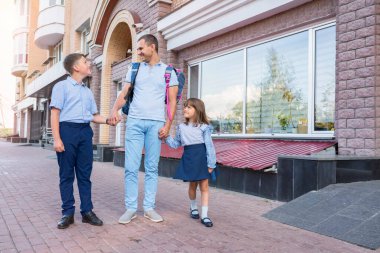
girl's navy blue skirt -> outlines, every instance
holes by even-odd
[[[180,162],[180,164],[176,171],[174,178],[177,179],[181,179],[185,181],[198,181],[208,179],[209,175],[207,163],[207,158],[206,147],[204,143],[200,144],[197,144],[184,146],[184,152]]]

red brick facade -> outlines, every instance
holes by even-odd
[[[380,119],[379,96],[380,94],[376,78],[380,74],[379,69],[379,23],[380,5],[378,1],[360,0],[353,1],[339,0],[337,10],[337,38],[336,87],[336,130],[335,134],[338,140],[339,150],[340,154],[355,155],[380,155],[380,131],[379,127]]]

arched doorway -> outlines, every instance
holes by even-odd
[[[101,87],[100,106],[100,113],[105,116],[109,115],[111,109],[115,101],[117,90],[117,86],[112,79],[112,65],[122,61],[128,57],[128,51],[134,52],[135,46],[135,37],[136,35],[134,29],[131,29],[134,20],[131,13],[128,11],[124,10],[117,13],[113,19],[109,27],[104,41],[103,52],[103,56],[100,89]],[[104,144],[109,144],[113,145],[115,143],[110,143],[110,128],[106,125],[101,125],[100,128],[99,143]],[[113,128],[111,132],[115,132]]]

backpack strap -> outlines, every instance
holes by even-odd
[[[140,64],[139,62],[132,62],[131,75],[131,86],[128,93],[127,94],[124,99],[127,100],[130,93],[132,93],[134,88],[136,78],[139,70]]]
[[[171,113],[170,105],[169,100],[169,92],[170,82],[171,74],[173,70],[173,66],[172,65],[168,65],[166,68],[164,78],[165,76],[166,88],[166,97],[167,113],[169,120],[172,121],[173,117]]]
[[[134,86],[137,75],[139,70],[140,64],[139,62],[134,62],[132,63],[132,67],[131,72],[132,70],[131,77],[131,85]]]

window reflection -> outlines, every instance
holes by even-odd
[[[244,51],[242,50],[236,52],[206,61],[202,63],[202,76],[201,97],[205,103],[207,113],[214,128],[214,133],[233,134],[242,133],[243,115],[243,95],[245,83],[244,80]]]
[[[207,112],[214,127],[214,133],[229,134],[239,134],[244,132],[248,134],[308,134],[334,130],[335,106],[335,25],[322,28],[313,28],[294,34],[211,59],[199,62],[190,67],[190,96],[199,97],[204,100]],[[314,49],[309,48],[313,43]]]
[[[303,32],[249,48],[247,52],[247,82],[247,104],[246,133],[307,133],[307,111],[308,77],[307,73],[308,63],[308,32]]]
[[[315,103],[314,107],[315,111],[314,128],[315,131],[329,131],[334,130],[335,106],[335,44],[335,26],[316,31],[316,45],[315,56],[316,60],[315,75]]]

